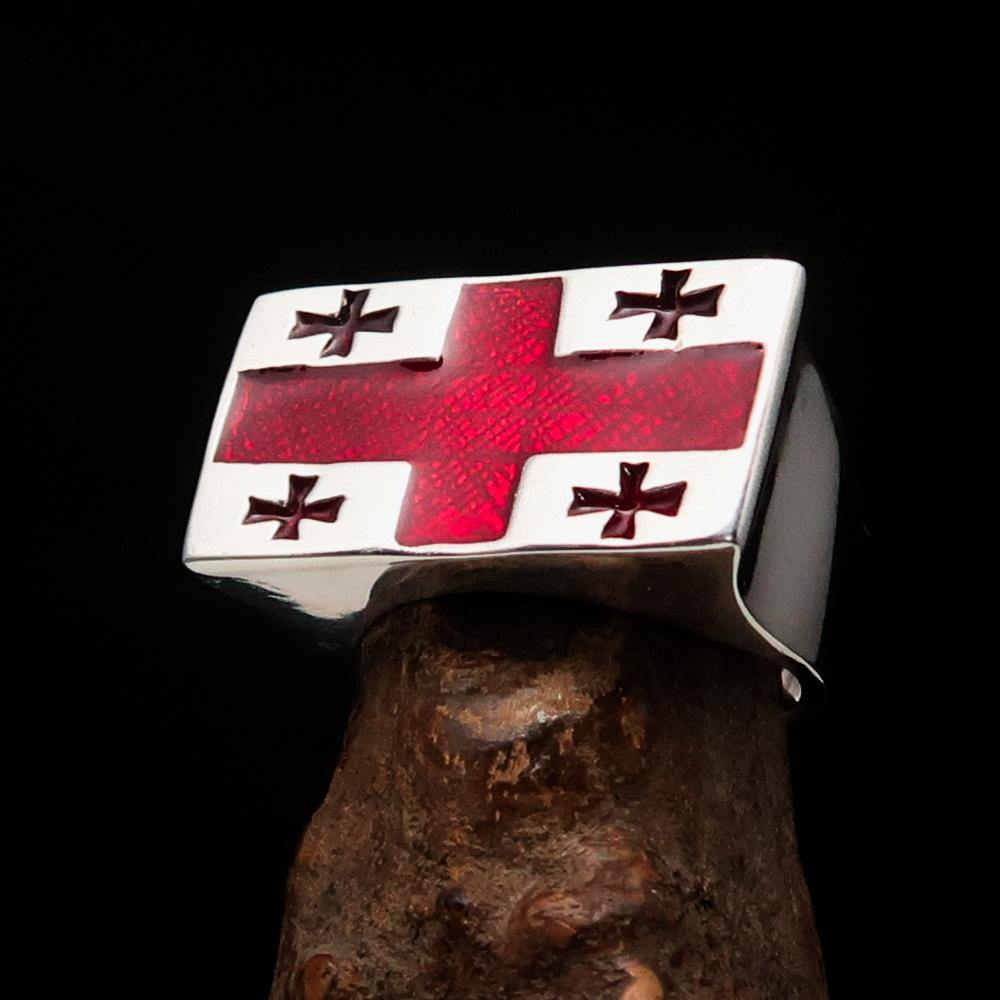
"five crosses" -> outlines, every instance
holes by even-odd
[[[687,483],[678,482],[649,489],[641,488],[650,464],[621,462],[619,492],[573,486],[573,500],[567,512],[570,516],[606,511],[612,512],[602,531],[602,538],[634,538],[636,514],[642,509],[670,517],[677,514]],[[679,319],[685,315],[716,316],[722,284],[682,293],[691,272],[690,268],[678,271],[662,270],[659,294],[616,291],[616,307],[608,318],[612,320],[650,313],[654,316],[644,339],[677,339]],[[339,311],[330,315],[299,311],[288,339],[325,335],[329,337],[320,357],[349,355],[356,331],[392,332],[400,307],[383,309],[364,314],[363,309],[370,291],[344,289]],[[280,522],[272,538],[298,540],[298,525],[304,519],[335,523],[345,496],[337,496],[306,502],[319,477],[290,475],[287,500],[272,501],[251,497],[244,524],[273,520]]]

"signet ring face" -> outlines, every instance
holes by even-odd
[[[793,351],[804,282],[804,269],[789,260],[747,259],[610,267],[511,277],[453,278],[306,288],[260,296],[251,309],[220,398],[189,526],[184,558],[192,570],[241,582],[349,635],[370,616],[412,599],[459,591],[510,591],[579,598],[659,618],[809,671],[817,651],[826,598],[838,482],[837,443],[826,397],[813,367]]]

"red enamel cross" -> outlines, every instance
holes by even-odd
[[[551,278],[464,285],[449,328],[440,363],[390,363],[264,369],[241,372],[215,459],[227,463],[327,463],[405,460],[413,469],[396,530],[397,541],[404,546],[491,541],[505,534],[524,461],[535,454],[732,449],[742,443],[759,376],[763,350],[757,343],[732,343],[687,349],[554,357],[563,279]]]

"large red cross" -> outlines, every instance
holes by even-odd
[[[742,444],[764,353],[760,344],[741,343],[626,354],[553,356],[562,292],[560,277],[463,286],[439,364],[387,363],[242,371],[215,458],[221,462],[305,464],[405,460],[413,467],[395,537],[404,546],[489,541],[504,536],[523,464],[532,455],[551,453],[704,450],[732,449]]]

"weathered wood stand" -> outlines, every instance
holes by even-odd
[[[329,793],[307,829],[293,869],[272,999],[419,998],[558,1000],[657,1000],[821,1000],[827,995],[809,899],[797,856],[787,773],[784,711],[776,670],[733,650],[647,622],[588,606],[481,595],[411,604],[384,617],[367,633],[362,650],[362,692]]]

